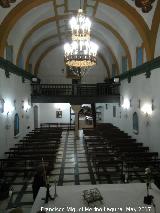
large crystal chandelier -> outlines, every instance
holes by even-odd
[[[95,43],[90,40],[90,34],[91,22],[88,17],[85,16],[82,9],[79,9],[76,17],[72,17],[69,23],[70,23],[71,28],[72,32],[72,43],[66,43],[64,46],[64,56],[65,64],[68,66],[72,67],[85,69],[93,66],[97,64],[96,63],[97,59],[96,59],[98,47]]]

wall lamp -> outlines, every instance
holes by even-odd
[[[153,110],[152,109],[152,104],[146,103],[142,106],[141,110],[147,117],[151,115],[152,115]]]
[[[32,107],[27,103],[29,102],[24,102],[23,107],[24,111],[28,112],[27,111]]]
[[[123,101],[122,108],[127,109],[129,109],[131,105],[131,103],[129,99],[125,98]]]
[[[7,100],[7,101],[4,102],[4,113],[8,115],[7,116],[13,112],[14,111],[14,107],[11,102]]]

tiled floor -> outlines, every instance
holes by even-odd
[[[109,183],[121,183],[119,176],[116,180],[116,176],[112,177],[109,175],[97,177],[95,171],[91,162],[87,158],[85,149],[85,145],[83,142],[83,133],[80,129],[80,139],[75,141],[74,131],[63,131],[60,145],[59,150],[57,154],[56,163],[54,164],[54,168],[50,173],[49,179],[51,185],[56,181],[60,186],[64,185],[81,185],[79,184],[86,185],[90,184]],[[29,174],[25,179],[23,173],[16,176],[15,174],[12,178],[12,183],[14,190],[12,197],[0,203],[0,213],[5,213],[7,208],[12,208],[17,206],[21,206],[25,213],[30,213],[30,210],[33,203],[32,190],[33,174]],[[108,174],[109,168],[105,173]],[[142,181],[144,180],[139,180]]]
[[[92,170],[91,165],[87,161],[83,143],[83,138],[82,131],[80,131],[80,135],[81,135],[79,140],[75,140],[74,135],[74,131],[64,131],[62,134],[61,144],[58,153],[54,167],[54,170],[50,174],[49,180],[51,184],[57,181],[58,185],[72,185],[77,184],[75,185],[84,184],[96,184],[95,177]],[[24,180],[23,178],[23,174],[19,175],[13,180],[13,184],[14,191],[12,197],[0,203],[0,213],[6,212],[5,209],[10,208],[17,206],[22,206],[25,213],[29,213],[31,207],[33,203],[32,192],[32,184],[33,178],[32,174]]]

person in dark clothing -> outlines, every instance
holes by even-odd
[[[33,195],[33,197],[34,201],[38,193],[40,187],[42,187],[46,186],[46,181],[44,168],[43,166],[39,166],[36,173],[34,177],[34,180],[32,185]]]

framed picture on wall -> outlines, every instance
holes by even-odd
[[[62,111],[56,111],[56,118],[62,118]]]

